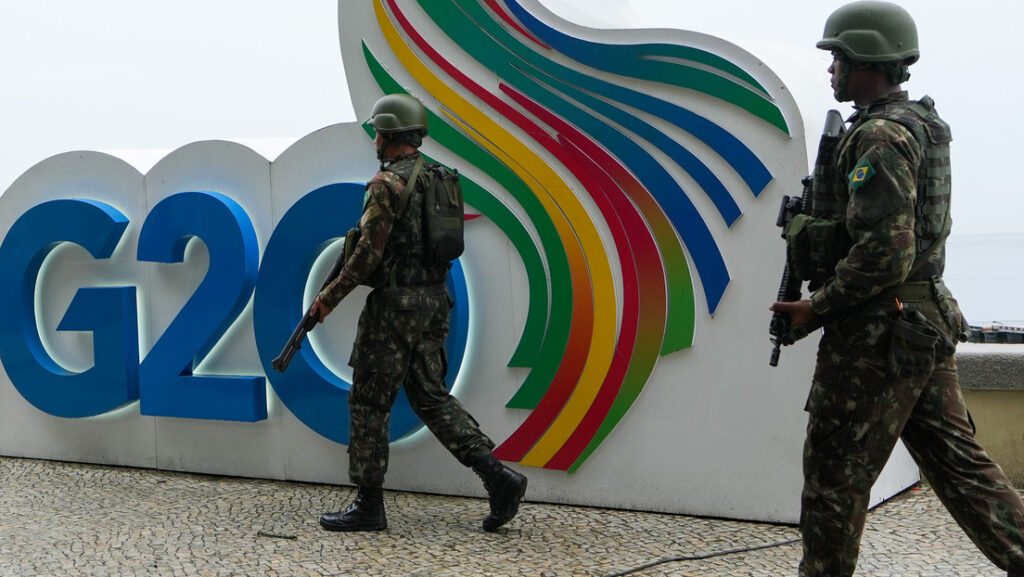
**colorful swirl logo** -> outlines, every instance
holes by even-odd
[[[723,103],[726,113],[759,117],[764,130],[790,133],[782,113],[765,88],[748,72],[725,58],[703,49],[672,43],[597,43],[560,31],[535,16],[518,0],[422,0],[411,2],[373,0],[374,18],[385,43],[373,32],[362,37],[363,59],[382,93],[409,92],[430,103],[430,137],[503,186],[502,196],[469,179],[462,178],[467,202],[497,225],[515,247],[527,271],[530,303],[526,321],[509,365],[531,369],[506,407],[531,410],[527,419],[494,452],[502,460],[574,472],[621,422],[650,378],[660,357],[691,347],[695,336],[696,298],[702,293],[710,313],[715,313],[731,280],[725,258],[693,198],[702,194],[727,228],[742,216],[735,194],[759,195],[774,177],[762,161],[738,138],[713,120],[678,103],[680,94],[696,93]],[[486,80],[471,78],[464,64],[439,51],[423,32],[428,29],[460,47],[459,59],[471,58],[490,75]],[[701,156],[715,155],[738,179],[746,190],[731,190]],[[417,86],[404,86],[382,64],[383,51],[390,51]],[[339,11],[344,35],[346,13],[357,8],[340,0]],[[644,86],[671,88],[676,98],[664,98]],[[666,127],[691,135],[693,145],[680,142]],[[510,195],[520,207],[514,212],[500,199]],[[611,243],[603,242],[600,230],[610,231]],[[536,233],[535,238],[522,221],[522,213]],[[702,290],[696,291],[691,264]]]

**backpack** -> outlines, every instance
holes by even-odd
[[[422,210],[424,221],[423,233],[424,249],[424,261],[435,263],[447,263],[459,257],[464,252],[464,203],[458,171],[433,162],[425,164],[421,155],[399,200],[399,214],[405,214],[411,194],[417,184],[422,184],[423,200]]]

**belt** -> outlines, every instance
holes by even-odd
[[[934,300],[935,294],[932,281],[919,281],[915,282],[910,282],[899,285],[887,290],[891,291],[893,297],[897,298],[902,302],[928,302]]]
[[[443,283],[416,285],[386,285],[379,290],[394,295],[422,295],[427,296],[445,294],[447,293],[447,285]]]
[[[932,281],[914,281],[887,288],[874,297],[854,307],[851,314],[863,307],[883,306],[887,308],[895,305],[896,299],[901,303],[914,303],[935,302],[935,292]]]
[[[941,278],[936,277],[929,281],[918,281],[908,282],[885,289],[873,298],[846,309],[837,314],[827,315],[825,319],[820,319],[818,324],[809,328],[810,331],[819,326],[832,324],[850,316],[861,313],[866,309],[882,306],[884,310],[896,311],[895,299],[902,303],[910,303],[937,302],[935,283],[942,283]]]

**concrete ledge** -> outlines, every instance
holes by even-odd
[[[1016,344],[992,344],[962,343],[957,346],[957,359],[960,387],[966,391],[1024,391],[1024,345]]]
[[[976,438],[986,451],[1001,467],[1016,487],[1024,489],[1024,344],[985,344],[963,343],[958,346],[957,359],[961,389],[977,429]]]

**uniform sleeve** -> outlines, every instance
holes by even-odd
[[[848,175],[849,197],[845,221],[852,243],[850,250],[837,264],[834,276],[811,297],[812,310],[819,316],[835,313],[870,299],[886,288],[903,282],[912,266],[915,254],[914,227],[917,171],[921,158],[920,149],[910,132],[901,125],[890,121],[872,121],[861,127],[863,134],[851,147],[849,164],[841,161],[840,167],[854,166]]]
[[[389,187],[379,180],[375,180],[368,186],[362,215],[358,224],[361,234],[353,254],[334,281],[321,291],[319,297],[326,306],[333,308],[356,287],[372,274],[380,264],[386,246],[392,230],[395,216],[394,208],[397,198]]]

